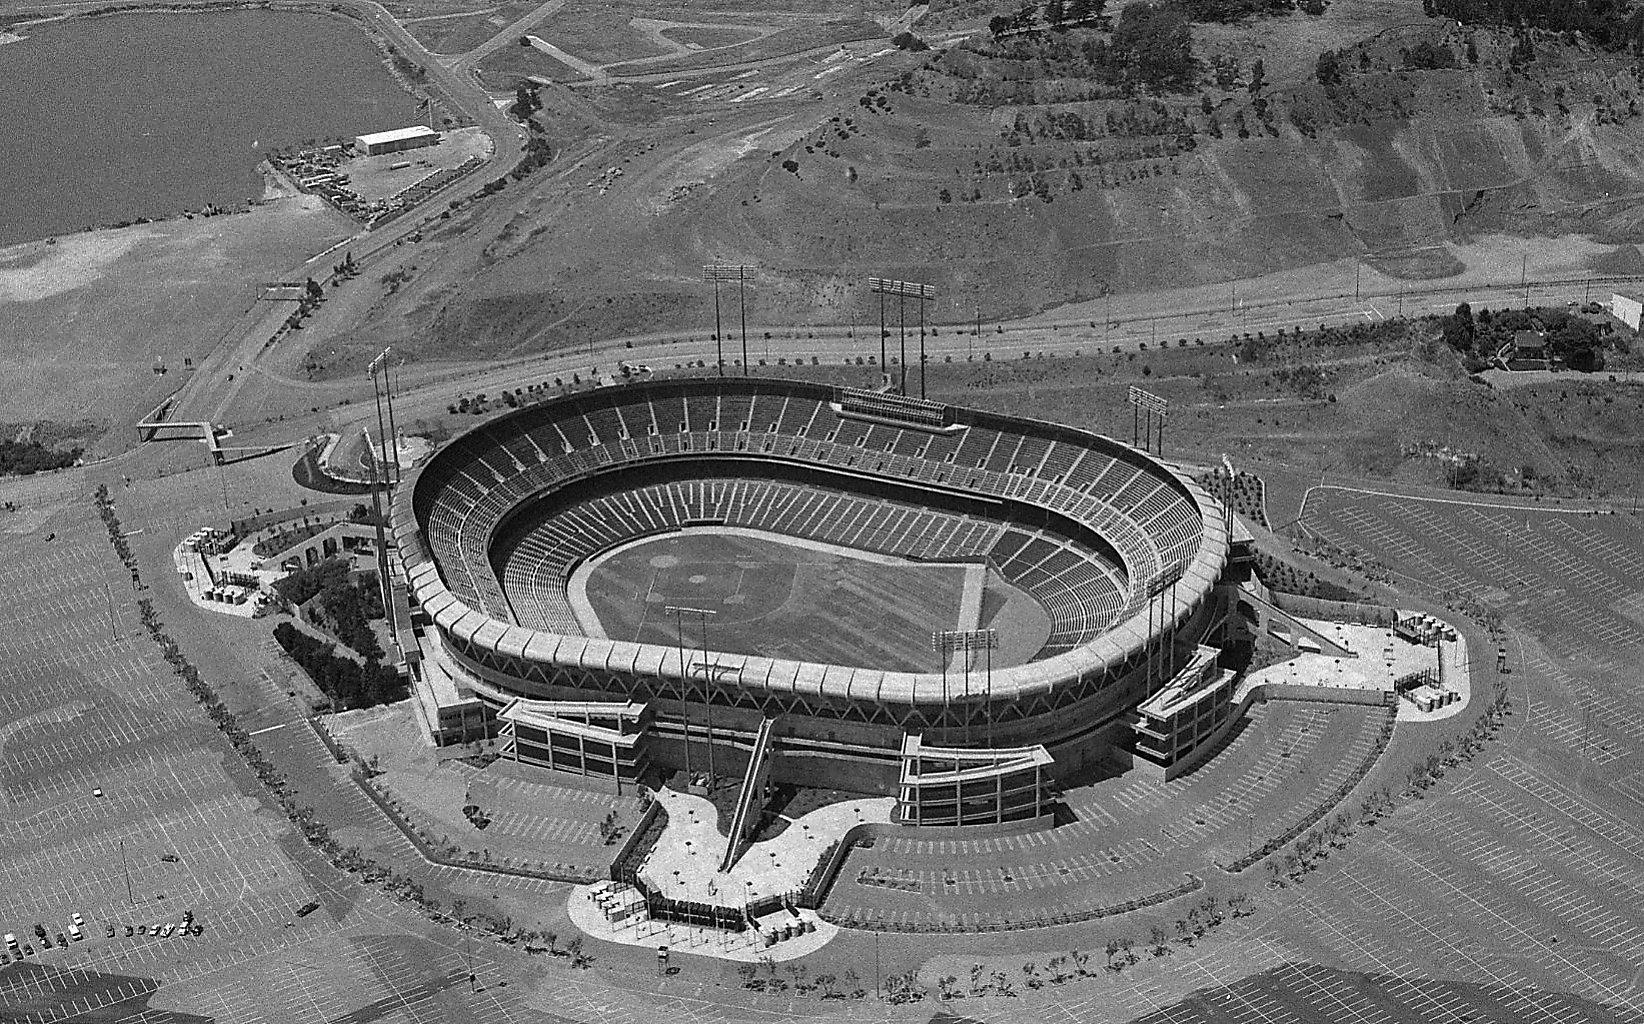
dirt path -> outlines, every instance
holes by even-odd
[[[486,57],[507,45],[515,43],[532,28],[564,7],[568,0],[548,0],[527,14],[504,28],[483,43],[459,57],[451,66],[453,71],[460,72],[474,68]]]

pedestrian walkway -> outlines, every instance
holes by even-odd
[[[786,895],[801,890],[811,870],[830,845],[854,825],[864,822],[890,823],[895,800],[888,797],[846,801],[825,806],[796,819],[777,836],[751,845],[735,865],[727,871],[715,870],[724,857],[729,840],[718,830],[716,809],[707,799],[664,788],[657,793],[668,815],[667,825],[638,873],[658,894],[678,900],[733,906],[765,897]]]

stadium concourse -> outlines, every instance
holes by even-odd
[[[1139,449],[1087,432],[880,393],[787,381],[705,378],[597,389],[513,411],[455,439],[415,472],[394,496],[393,521],[413,635],[405,636],[427,735],[438,745],[495,741],[505,757],[626,787],[682,769],[742,779],[744,799],[770,781],[896,796],[896,820],[908,825],[1049,825],[1052,781],[1115,760],[1172,775],[1202,757],[1234,722],[1229,672],[1218,664],[1245,552],[1228,511],[1185,475]],[[957,664],[930,653],[926,672],[709,648],[705,639],[654,644],[611,639],[567,598],[569,579],[583,562],[638,538],[687,531],[747,529],[873,553],[914,566],[973,564],[1041,606],[1050,623],[1046,641],[1017,664],[990,665],[986,648]],[[1137,706],[1155,697],[1202,691],[1187,713],[1148,719],[1156,734],[1138,754],[1133,733]],[[861,593],[810,596],[822,602],[873,600]]]

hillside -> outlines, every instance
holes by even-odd
[[[932,281],[943,291],[937,319],[1017,315],[1114,292],[1227,281],[1354,256],[1393,277],[1430,280],[1461,269],[1450,247],[1486,235],[1584,234],[1619,247],[1592,272],[1637,271],[1632,240],[1644,206],[1644,138],[1639,132],[1641,73],[1631,58],[1576,34],[1476,26],[1426,16],[1419,0],[1333,0],[1318,13],[1191,26],[1192,62],[1175,70],[1124,25],[1132,3],[1078,28],[994,37],[985,26],[992,9],[969,2],[928,13],[931,33],[970,32],[956,45],[886,58],[872,76],[765,123],[735,111],[739,134],[684,140],[705,124],[685,111],[641,107],[622,89],[593,103],[637,143],[620,201],[599,201],[575,189],[556,198],[549,227],[501,236],[467,266],[446,269],[461,286],[409,288],[378,324],[405,343],[478,354],[556,345],[712,318],[698,267],[710,259],[760,266],[759,316],[766,322],[858,322],[869,313],[859,283],[869,273]],[[658,145],[674,146],[666,161],[643,157]]]

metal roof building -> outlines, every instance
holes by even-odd
[[[403,128],[357,136],[355,140],[356,146],[363,155],[372,156],[435,145],[440,141],[440,134],[426,125],[416,125]]]

